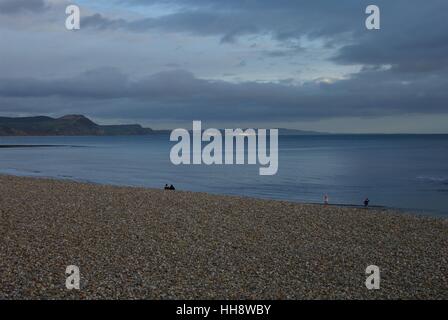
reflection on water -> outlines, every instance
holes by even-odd
[[[447,215],[448,187],[448,135],[370,135],[366,136],[346,135],[324,136],[281,136],[279,143],[279,170],[276,176],[259,176],[259,165],[207,166],[203,165],[173,166],[169,159],[169,151],[174,142],[169,142],[169,137],[164,135],[133,137],[0,137],[0,145],[9,145],[15,148],[0,148],[0,173],[19,175],[64,178],[101,183],[161,188],[167,183],[175,185],[178,189],[310,202],[321,202],[324,194],[329,194],[331,203],[350,204],[361,204],[365,197],[369,197],[372,205],[381,205],[426,212],[430,214]],[[22,145],[39,145],[38,148],[29,148]]]

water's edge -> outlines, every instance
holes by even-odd
[[[178,190],[177,188],[176,192],[186,192],[196,194],[205,194],[238,198],[243,199],[251,199],[269,201],[274,201],[298,204],[318,206],[326,206],[340,208],[355,208],[369,210],[374,210],[384,212],[389,212],[402,215],[410,215],[422,218],[439,219],[448,221],[448,217],[441,215],[414,210],[412,210],[401,208],[376,205],[372,205],[367,208],[361,205],[337,203],[330,203],[326,205],[322,203],[290,200],[253,196],[229,194],[224,193],[208,192],[189,190]],[[42,176],[20,175],[7,174],[0,171],[0,177],[3,176],[17,177],[40,180],[49,180],[71,182],[91,185],[106,186],[130,188],[142,189],[158,191],[163,190],[156,188],[125,184],[116,184],[104,183],[82,179],[78,179],[71,177],[62,177]]]

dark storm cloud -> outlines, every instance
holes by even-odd
[[[320,1],[298,0],[147,0],[114,0],[124,6],[166,4],[170,10],[158,12],[159,16],[133,20],[100,13],[82,16],[82,29],[76,36],[96,34],[95,30],[109,31],[122,30],[130,33],[157,32],[187,33],[197,36],[216,37],[219,50],[226,50],[245,36],[264,36],[262,40],[256,39],[261,45],[252,48],[251,55],[238,57],[233,63],[242,73],[251,68],[261,71],[266,65],[259,61],[276,58],[276,63],[288,64],[290,57],[299,57],[302,66],[310,63],[301,54],[310,48],[309,42],[314,40],[325,50],[330,53],[321,60],[332,67],[359,66],[360,71],[338,79],[307,80],[299,85],[293,80],[250,81],[238,83],[202,79],[187,71],[177,70],[156,73],[148,77],[136,80],[131,77],[132,71],[103,68],[82,73],[76,77],[44,78],[0,78],[0,108],[7,111],[45,113],[74,113],[87,112],[101,117],[188,120],[196,119],[213,120],[295,121],[305,119],[320,119],[336,117],[398,115],[412,113],[428,114],[448,112],[448,25],[446,17],[448,6],[447,0],[418,1],[394,0],[377,0],[373,2],[381,8],[381,30],[372,31],[366,30],[364,9],[373,1],[361,0]],[[0,1],[0,8],[10,8],[3,12],[17,13],[43,1]],[[117,43],[106,48],[108,56],[122,58],[113,50],[124,44],[114,38]],[[201,51],[215,54],[218,50],[205,41]],[[224,64],[215,74],[229,73],[228,64]],[[274,79],[276,70],[264,72],[268,79]],[[179,57],[168,54],[161,49],[161,57],[166,53],[170,60]],[[90,56],[87,49],[84,54],[93,60],[98,57]],[[200,64],[208,67],[201,59]],[[277,77],[290,77],[282,74]]]
[[[160,22],[169,18],[174,26],[177,19],[195,22],[182,24],[183,31],[192,31],[201,34],[209,32],[207,27],[212,27],[213,31],[223,36],[230,35],[236,29],[247,30],[242,34],[269,34],[275,39],[282,41],[299,38],[305,35],[310,38],[327,38],[330,42],[333,37],[347,33],[353,33],[359,30],[364,31],[365,8],[372,1],[364,0],[355,1],[351,0],[330,1],[326,0],[311,1],[307,0],[267,0],[257,1],[251,0],[247,1],[237,0],[166,0],[119,0],[115,2],[131,5],[145,5],[149,6],[159,4],[167,5],[177,8],[177,12],[160,17]],[[387,1],[383,0],[378,0],[374,2],[397,13],[402,6],[417,13],[419,10],[408,6],[408,1],[404,0]],[[200,19],[199,14],[204,15],[205,19]],[[198,23],[203,28],[197,29]],[[193,17],[190,19],[184,19],[189,16]]]
[[[28,78],[0,79],[0,96],[9,97],[43,97],[56,96],[68,98],[73,98],[84,97],[90,99],[110,99],[119,98],[127,95],[129,82],[127,77],[113,68],[102,68],[85,72],[76,77],[51,80]]]
[[[32,11],[32,12],[44,10],[47,6],[44,0],[0,0],[0,14],[13,14],[18,13],[24,11]]]
[[[446,0],[436,0],[426,3],[422,1],[410,3],[404,0],[385,1],[381,0],[374,1],[381,9],[382,31],[367,31],[364,25],[365,17],[364,10],[371,1],[352,1],[346,0],[334,1],[282,0],[248,1],[232,0],[223,1],[213,0],[125,0],[120,2],[127,4],[145,5],[164,4],[175,6],[180,11],[158,17],[129,21],[118,19],[111,19],[98,15],[85,18],[85,26],[101,28],[122,28],[134,31],[147,31],[153,29],[158,29],[176,32],[187,32],[199,35],[215,35],[220,37],[222,42],[233,43],[242,35],[270,35],[274,39],[287,45],[290,40],[300,40],[304,35],[310,39],[322,39],[328,47],[341,47],[332,60],[341,64],[382,65],[391,64],[396,70],[429,71],[448,65],[448,26],[446,15],[448,6]],[[266,51],[265,56],[280,57],[295,55],[295,50],[285,49]]]
[[[357,64],[374,66],[391,65],[394,71],[405,72],[417,72],[428,73],[448,67],[448,25],[446,17],[448,6],[446,1],[435,1],[429,3],[423,3],[410,5],[394,6],[388,11],[386,5],[382,11],[382,30],[375,32],[358,32],[352,44],[342,47],[334,58],[334,62],[345,64]]]
[[[101,28],[121,28],[133,31],[147,31],[153,29],[192,33],[198,35],[218,35],[223,43],[233,43],[241,36],[250,35],[269,34],[275,39],[282,41],[299,38],[304,35],[312,38],[323,37],[329,37],[347,32],[352,32],[355,28],[363,25],[363,1],[356,2],[344,0],[336,2],[322,1],[287,0],[243,1],[165,1],[123,1],[127,4],[149,5],[158,4],[169,4],[179,9],[175,12],[158,17],[130,21],[119,19],[108,18],[101,15],[93,15],[86,18],[85,26]]]
[[[237,121],[243,119],[262,121],[271,120],[292,121],[296,119],[318,119],[345,116],[372,116],[391,115],[403,113],[438,113],[446,111],[447,94],[442,89],[448,85],[447,74],[440,73],[430,81],[426,79],[414,80],[414,75],[410,73],[404,78],[397,79],[389,70],[365,70],[349,79],[332,83],[320,82],[310,82],[303,85],[290,85],[282,83],[261,83],[255,82],[233,83],[200,79],[187,71],[177,70],[158,73],[141,80],[132,80],[115,69],[101,69],[91,71],[69,79],[44,80],[32,79],[0,79],[0,96],[12,103],[15,97],[20,100],[24,98],[55,99],[62,101],[80,101],[81,104],[74,104],[79,112],[79,105],[102,105],[107,103],[108,107],[97,110],[87,109],[90,113],[95,112],[103,116],[113,114],[120,118],[139,117],[158,119],[189,120],[193,119],[212,120],[230,120]],[[31,99],[22,103],[23,111],[28,109]],[[16,102],[16,110],[20,112],[20,103]]]
[[[96,14],[82,18],[82,25],[86,28],[94,28],[102,30],[108,30],[123,29],[135,32],[144,32],[150,30],[160,30],[172,32],[185,32],[205,36],[216,35],[221,36],[221,43],[234,43],[237,37],[247,34],[253,34],[258,32],[257,27],[249,22],[243,22],[237,16],[230,14],[221,14],[205,12],[185,12],[172,14],[156,18],[147,18],[138,20],[130,21],[122,19],[115,19],[106,17],[100,14]]]

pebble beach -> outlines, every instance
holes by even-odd
[[[292,299],[448,299],[448,219],[424,217],[377,208],[356,208],[316,205],[189,192],[99,185],[59,180],[17,177],[0,175],[0,299]],[[81,275],[81,290],[67,290],[65,269],[70,265],[78,265]],[[368,265],[377,265],[382,273],[380,290],[368,290],[365,284]]]

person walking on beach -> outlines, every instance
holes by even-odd
[[[325,194],[324,197],[324,205],[328,205],[329,203],[329,198],[328,194]]]
[[[364,207],[368,208],[367,207],[369,206],[369,202],[370,202],[369,198],[366,198],[364,201]]]

